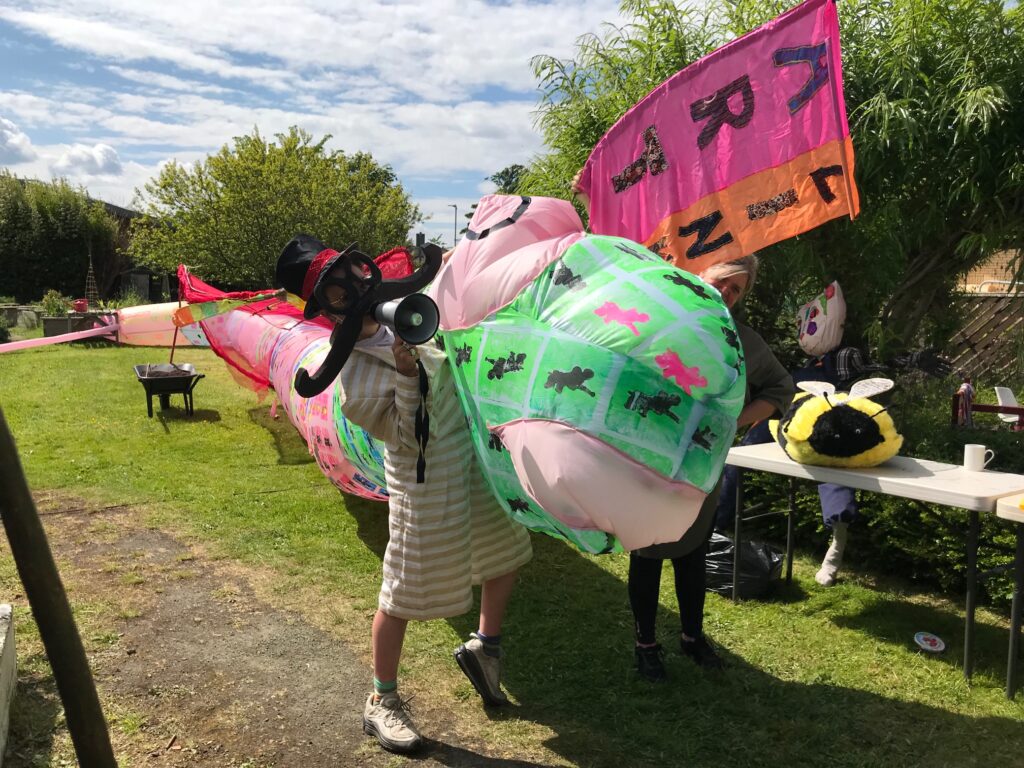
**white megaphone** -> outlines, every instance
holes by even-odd
[[[413,345],[421,344],[433,338],[439,326],[439,311],[434,301],[425,294],[413,293],[401,299],[385,302],[375,305],[372,310],[372,315],[376,321],[390,327],[403,341]]]

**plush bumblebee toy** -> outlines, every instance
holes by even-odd
[[[823,382],[801,382],[797,385],[803,392],[798,392],[783,418],[769,423],[771,432],[788,456],[799,463],[835,467],[871,467],[882,463],[898,453],[904,441],[886,409],[868,398],[892,388],[893,382],[888,379],[870,379],[854,384],[849,393],[836,393],[834,385]]]

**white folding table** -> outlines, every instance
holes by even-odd
[[[1022,618],[1022,603],[1024,603],[1024,493],[997,500],[996,513],[999,518],[1007,520],[1014,524],[1016,541],[1015,554],[1013,566],[1014,578],[1014,588],[1011,609],[1010,635],[1008,653],[1006,692],[1007,698],[1014,699],[1017,686],[1016,681],[1020,647],[1020,633]]]
[[[962,508],[969,512],[967,547],[967,591],[965,604],[964,673],[969,680],[973,671],[973,644],[977,575],[978,538],[981,512],[994,513],[998,499],[1015,494],[1024,494],[1024,475],[988,471],[970,472],[961,466],[907,457],[894,457],[880,466],[864,469],[843,469],[800,464],[789,458],[776,442],[757,445],[733,447],[728,453],[727,463],[738,468],[734,547],[733,599],[737,599],[738,557],[743,509],[743,470],[756,470],[819,483],[832,483],[856,489],[946,506]],[[787,581],[791,574],[792,548],[792,519],[796,511],[794,495],[791,491],[787,539]]]

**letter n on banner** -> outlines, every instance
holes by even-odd
[[[711,242],[707,239],[721,222],[723,218],[722,212],[716,210],[710,214],[697,219],[687,225],[680,227],[678,233],[681,238],[696,234],[698,239],[686,249],[686,258],[695,259],[717,250],[733,241],[731,232],[726,232]]]

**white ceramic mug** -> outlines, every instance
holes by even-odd
[[[994,457],[994,451],[991,449],[986,449],[984,445],[978,444],[966,444],[964,447],[964,458],[963,465],[966,470],[971,471],[982,471]]]

